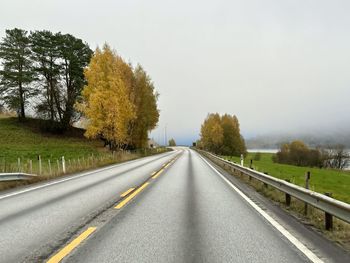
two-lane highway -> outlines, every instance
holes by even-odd
[[[320,255],[320,248],[309,244],[305,244],[290,229],[284,227],[242,192],[211,164],[196,152],[187,148],[177,148],[172,152],[140,159],[57,180],[3,193],[0,197],[0,256],[0,262],[84,262],[269,262],[316,262],[331,261],[329,257]],[[347,262],[348,254],[344,253],[334,262]],[[339,248],[333,248],[333,254]]]
[[[67,262],[270,262],[308,262],[306,256],[292,244],[234,191],[225,181],[220,178],[196,152],[187,149],[170,168],[158,178],[156,183],[146,189],[135,199],[121,210],[119,214],[95,233],[73,253],[64,260]]]
[[[0,262],[11,262],[36,261],[47,257],[52,250],[59,246],[91,218],[115,203],[119,199],[121,194],[126,190],[139,185],[149,177],[155,171],[161,168],[163,164],[175,157],[180,151],[172,152],[140,159],[86,173],[82,173],[74,176],[32,186],[19,190],[14,190],[0,196]]]

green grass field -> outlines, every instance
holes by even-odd
[[[311,171],[310,189],[323,194],[327,192],[331,192],[334,198],[345,202],[350,203],[350,171],[344,171],[325,169],[301,167],[283,164],[273,163],[272,158],[273,154],[269,153],[261,153],[261,159],[255,162],[254,157],[255,153],[249,153],[244,161],[244,166],[250,166],[250,160],[253,159],[253,168],[258,171],[262,172],[266,172],[270,175],[280,179],[289,179],[293,183],[305,187],[305,174],[307,171]],[[226,157],[226,158],[239,163],[241,159],[238,157]]]
[[[30,119],[23,123],[19,123],[16,118],[0,115],[0,172],[15,172],[19,171],[23,172],[40,174],[38,157],[40,154],[42,167],[42,175],[58,175],[62,173],[62,156],[64,156],[68,172],[73,172],[136,158],[166,151],[167,149],[163,148],[140,150],[133,152],[118,152],[114,154],[103,146],[102,140],[89,140],[84,137],[84,130],[76,128],[71,128],[68,132],[63,135],[55,135],[46,132],[42,132],[39,127],[40,120]]]
[[[30,159],[37,160],[39,154],[42,159],[49,159],[53,160],[61,158],[63,155],[67,159],[72,159],[93,154],[97,155],[103,151],[104,151],[102,142],[94,140],[88,140],[83,137],[83,131],[76,129],[64,136],[60,135],[56,135],[40,132],[38,126],[39,124],[37,120],[30,120],[25,123],[19,123],[16,118],[0,118],[0,164],[5,161],[9,163],[17,162],[18,158],[20,158],[24,161]]]

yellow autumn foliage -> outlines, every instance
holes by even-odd
[[[126,74],[132,74],[131,70],[129,71],[126,63],[105,43],[102,50],[97,49],[84,73],[88,84],[84,88],[82,92],[83,102],[77,103],[76,108],[84,114],[88,121],[87,129],[85,135],[89,138],[95,138],[100,137],[110,142],[112,147],[119,147],[128,143],[128,126],[131,121],[136,118],[135,107],[131,100],[130,88],[128,80],[132,81],[132,76]]]

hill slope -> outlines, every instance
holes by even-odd
[[[104,151],[101,142],[96,140],[88,140],[83,136],[83,132],[81,129],[73,128],[66,135],[54,135],[40,131],[39,126],[39,120],[30,119],[26,122],[20,124],[16,118],[8,118],[0,117],[0,166],[3,161],[10,162],[17,162],[18,158],[20,158],[24,161],[30,159],[37,160],[39,154],[42,159],[49,159],[53,160],[61,158],[63,155],[67,159],[71,159],[86,156]]]

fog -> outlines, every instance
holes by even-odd
[[[278,133],[323,132],[331,133],[340,129],[347,133],[350,129],[350,15],[350,1],[345,1],[246,0],[196,1],[139,0],[67,1],[12,0],[2,1],[0,12],[0,37],[4,37],[5,29],[17,27],[29,30],[44,29],[72,34],[88,42],[92,48],[107,42],[129,62],[142,64],[152,78],[160,95],[159,104],[161,115],[159,127],[149,135],[160,142],[164,141],[165,125],[168,138],[173,137],[180,144],[187,144],[198,138],[201,123],[209,112],[236,114],[240,120],[242,133],[247,138],[261,135]]]

